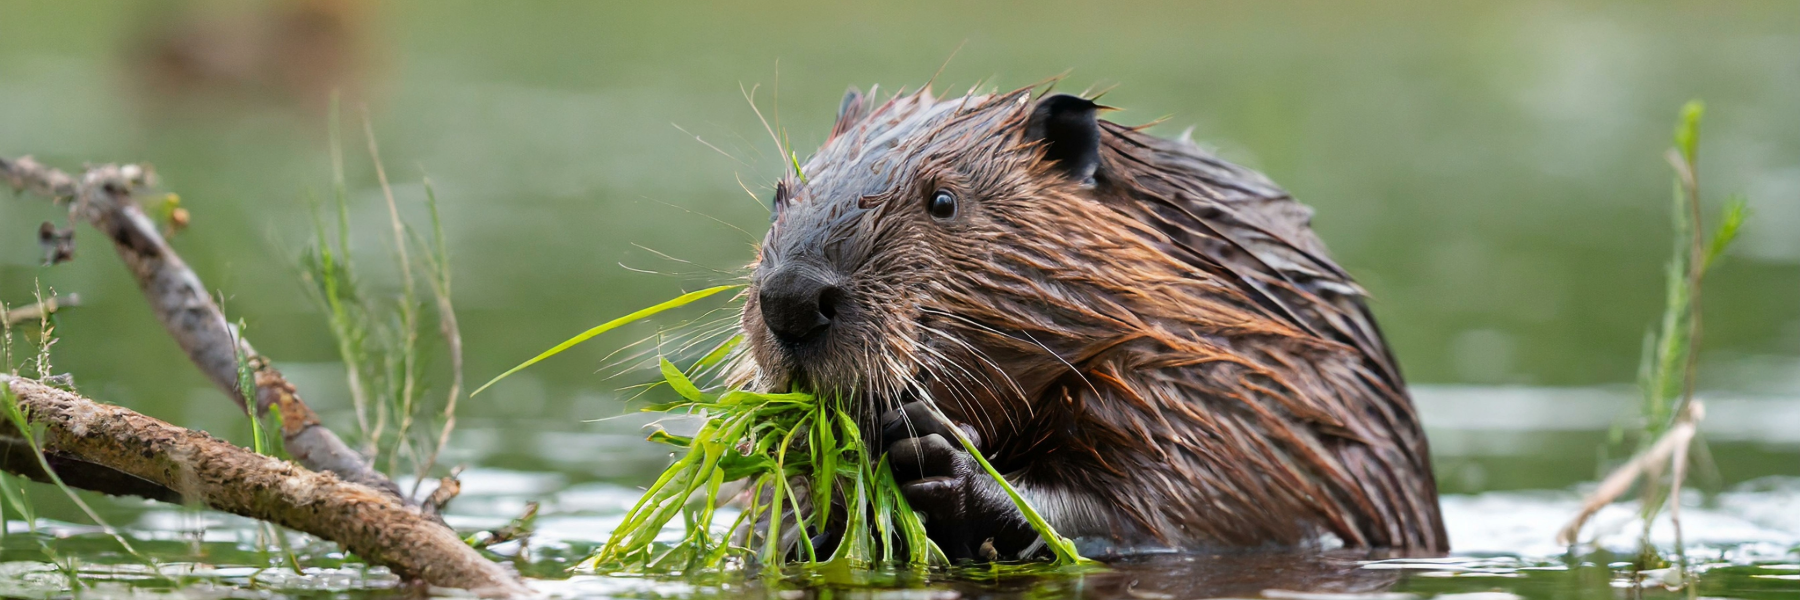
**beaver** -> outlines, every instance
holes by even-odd
[[[1056,530],[1091,557],[1246,548],[1389,548],[1424,554],[1448,550],[1425,437],[1398,366],[1358,287],[1310,229],[1311,210],[1257,172],[1222,160],[1184,139],[1166,139],[1098,118],[1108,108],[1082,97],[1032,88],[940,98],[926,89],[879,99],[851,88],[823,147],[775,185],[770,227],[753,263],[740,321],[747,351],[736,378],[767,392],[803,389],[850,398],[889,458],[906,499],[924,519],[929,537],[953,560],[1017,559],[1043,552],[1043,543],[1008,497],[953,437],[956,426]]]

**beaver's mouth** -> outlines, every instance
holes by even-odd
[[[821,382],[809,376],[804,369],[796,369],[788,375],[786,385],[775,391],[808,393],[817,396],[835,396],[844,400],[844,405],[856,419],[870,422],[884,414],[913,402],[925,399],[933,378],[929,371],[919,370],[906,377],[883,386],[864,386],[844,387]]]

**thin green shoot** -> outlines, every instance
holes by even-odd
[[[27,525],[28,529],[40,545],[46,557],[60,566],[61,562],[45,539],[38,535],[38,521],[35,510],[23,487],[23,479],[0,471],[0,539],[10,535],[6,528],[5,507],[10,507]],[[6,317],[10,309],[5,303],[0,302],[0,374],[17,375],[13,347],[14,339],[11,319]],[[12,402],[10,388],[5,377],[0,375],[0,402]],[[81,582],[77,578],[68,577],[72,587],[79,587]]]
[[[428,477],[454,428],[456,404],[463,394],[462,345],[450,298],[448,254],[434,188],[426,181],[426,204],[432,219],[430,241],[423,239],[401,217],[400,201],[388,180],[369,118],[364,112],[363,133],[386,209],[392,255],[401,277],[392,296],[366,293],[356,275],[349,240],[350,224],[338,102],[334,99],[330,114],[329,133],[336,218],[333,224],[315,203],[312,212],[315,234],[312,246],[302,257],[300,275],[329,322],[355,409],[363,453],[390,475],[409,468],[420,482]],[[425,310],[418,291],[417,277],[425,278],[433,297],[441,333],[450,354],[450,382],[443,401],[443,427],[433,435],[418,431],[432,403],[424,401],[425,377],[421,310]]]
[[[13,354],[13,331],[11,319],[7,317],[11,307],[0,301],[0,372],[10,373],[16,373],[16,367]]]
[[[24,486],[26,479],[0,471],[0,498],[4,498],[4,505],[11,507],[27,525],[28,530],[47,560],[53,565],[69,584],[71,588],[78,590],[86,587],[74,565],[72,558],[64,559],[49,542],[50,538],[39,530],[39,519]],[[10,401],[9,391],[4,384],[0,382],[0,401]],[[0,532],[4,531],[5,519],[0,519]]]
[[[336,221],[335,244],[327,240],[327,231],[315,208],[313,212],[317,247],[305,273],[317,289],[317,294],[325,307],[333,337],[337,341],[340,358],[346,368],[346,376],[361,433],[373,450],[378,440],[369,417],[371,403],[364,370],[372,363],[367,346],[370,326],[367,314],[357,309],[361,307],[350,249],[348,196],[341,137],[340,98],[334,91],[329,108],[328,131]]]
[[[0,472],[0,498],[4,498],[5,506],[10,506],[14,512],[18,514],[27,525],[31,532],[37,533],[38,521],[35,509],[25,491],[23,484],[24,479],[4,472]],[[0,535],[5,533],[6,527],[0,526]],[[5,396],[5,392],[0,392],[0,396]]]
[[[390,353],[392,376],[391,382],[399,387],[390,397],[394,399],[395,405],[392,410],[398,420],[395,436],[401,449],[411,451],[409,432],[414,419],[418,374],[418,308],[416,286],[405,223],[400,217],[397,203],[382,162],[371,118],[365,106],[362,121],[368,150],[383,195],[390,220],[395,261],[401,275],[401,296],[397,299],[396,314],[399,321],[396,332],[398,336],[396,352]],[[396,451],[389,455],[389,472],[397,472],[400,452]]]
[[[1736,238],[1748,216],[1747,199],[1741,195],[1733,195],[1728,198],[1721,214],[1719,227],[1716,229],[1704,254],[1704,258],[1701,262],[1703,272],[1711,268]]]
[[[284,421],[281,405],[277,403],[271,403],[266,409],[261,427],[265,432],[272,431],[282,431]],[[285,460],[290,458],[285,447],[285,440],[283,435],[267,436],[268,445],[263,454]]]
[[[240,400],[249,419],[252,435],[252,450],[261,455],[272,455],[268,436],[264,429],[263,420],[258,413],[259,405],[255,375],[248,356],[244,351],[241,336],[247,327],[247,323],[240,319],[233,328],[227,330],[231,335],[236,362]],[[222,311],[224,306],[224,300],[222,296],[218,301]]]
[[[1704,104],[1693,100],[1683,107],[1674,135],[1674,146],[1666,156],[1674,173],[1672,212],[1673,246],[1665,277],[1665,309],[1655,331],[1647,336],[1644,362],[1640,369],[1640,383],[1645,395],[1641,410],[1642,424],[1640,452],[1648,448],[1689,415],[1688,407],[1693,401],[1698,350],[1701,342],[1701,289],[1705,273],[1719,260],[1734,239],[1748,215],[1743,197],[1729,197],[1721,214],[1719,226],[1710,237],[1705,234],[1701,214],[1698,169],[1698,153]],[[1646,484],[1642,490],[1643,508],[1640,518],[1644,529],[1641,559],[1648,565],[1662,562],[1649,542],[1649,526],[1673,497],[1676,502],[1685,472],[1686,447],[1675,451],[1670,477],[1665,478],[1661,463],[1646,468]],[[1686,557],[1677,520],[1675,552],[1684,565]],[[1679,505],[1671,508],[1672,515],[1678,515]]]
[[[432,229],[432,236],[429,244],[415,238],[415,242],[428,251],[424,253],[427,269],[427,280],[437,307],[440,334],[446,343],[451,365],[451,378],[442,414],[443,421],[435,443],[428,456],[416,469],[414,486],[411,494],[416,496],[420,485],[437,462],[443,448],[447,446],[456,425],[456,410],[464,385],[464,359],[462,338],[452,298],[449,252],[435,190],[429,178],[423,178],[423,186]]]
[[[603,333],[674,308],[677,308],[724,291],[741,288],[742,284],[733,284],[712,287],[683,294],[673,299],[639,310],[589,329],[571,338],[504,372],[481,386],[471,393],[471,397],[479,394],[496,383],[526,368],[553,356]]]
[[[283,423],[280,404],[270,403],[264,414],[258,414],[262,409],[259,400],[254,368],[241,340],[248,327],[248,323],[239,318],[234,327],[228,328],[234,348],[240,398],[249,420],[252,436],[252,450],[259,455],[281,458],[286,455],[283,435],[270,435],[271,425],[268,421],[272,419],[272,431],[282,431]],[[288,543],[281,527],[271,523],[262,523],[259,531],[274,543],[276,549],[295,574],[304,573],[297,556]],[[223,312],[225,305],[225,300],[222,295],[216,300]]]
[[[1054,563],[1058,565],[1090,564],[1095,561],[1081,557],[1075,548],[1073,541],[1058,534],[1053,528],[1000,472],[986,459],[973,442],[959,427],[949,427],[961,445],[1000,486],[1019,509],[1055,557]],[[947,423],[952,422],[934,403],[930,405],[933,416]]]
[[[51,381],[54,374],[51,367],[51,348],[58,342],[54,334],[55,328],[55,322],[50,311],[42,311],[40,315],[37,348],[34,360],[34,364],[38,381]],[[38,304],[42,305],[46,297],[41,285],[34,288],[34,298]],[[50,295],[54,297],[54,289]]]

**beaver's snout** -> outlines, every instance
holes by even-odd
[[[778,340],[792,348],[820,339],[838,317],[838,310],[843,294],[841,289],[801,269],[788,268],[777,271],[764,281],[757,296],[765,325]]]

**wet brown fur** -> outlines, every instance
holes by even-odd
[[[1188,142],[1163,139],[1103,120],[1100,170],[1088,185],[1063,177],[1024,134],[1035,96],[1028,90],[937,99],[928,92],[897,95],[883,103],[853,95],[819,153],[778,186],[777,215],[761,249],[742,319],[749,352],[736,371],[741,382],[768,390],[796,386],[851,395],[876,415],[908,398],[930,398],[953,419],[976,427],[993,462],[1023,489],[1073,489],[1092,497],[1087,524],[1091,535],[1146,535],[1171,548],[1304,546],[1329,533],[1349,546],[1447,550],[1424,436],[1396,364],[1364,302],[1364,292],[1332,261],[1308,226],[1311,212],[1258,173],[1221,161]],[[755,286],[776,267],[809,269],[846,291],[841,317],[817,348],[794,349],[775,342],[761,322]],[[927,215],[925,203],[940,188],[960,198],[958,216],[944,223]]]

